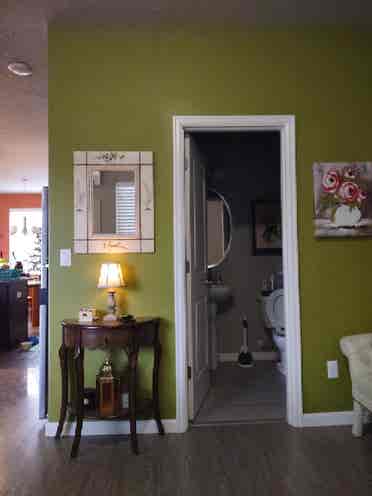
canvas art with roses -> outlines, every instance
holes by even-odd
[[[372,236],[372,162],[355,162],[351,163],[315,163],[313,167],[314,189],[314,219],[315,237],[349,237]]]

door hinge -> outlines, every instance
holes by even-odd
[[[189,260],[186,260],[185,263],[185,268],[186,274],[190,273],[190,264]]]
[[[191,380],[192,374],[192,370],[191,366],[188,366],[187,369],[187,374],[188,380]]]
[[[189,152],[186,147],[185,151],[184,162],[184,170],[187,171],[189,169],[191,157]]]

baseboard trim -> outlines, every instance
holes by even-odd
[[[115,435],[124,435],[129,434],[130,430],[129,421],[113,420],[88,420],[83,423],[82,436]],[[137,434],[153,434],[158,433],[156,422],[153,420],[146,420],[142,421],[137,421]],[[178,433],[177,424],[176,419],[166,419],[162,421],[166,433]],[[46,437],[54,437],[56,432],[58,423],[56,422],[47,422],[45,425],[45,433]],[[69,422],[65,424],[62,434],[62,436],[73,436],[75,431],[76,422]]]
[[[254,360],[259,361],[264,360],[273,361],[278,359],[278,354],[276,351],[260,352],[262,351],[258,352],[252,352],[253,358]],[[240,353],[220,353],[219,356],[219,362],[236,362],[238,358],[239,354]]]
[[[303,414],[302,422],[302,426],[305,427],[335,426],[350,425],[354,424],[353,423],[353,411],[341,411],[339,412],[329,412],[313,413]]]
[[[319,427],[334,426],[353,425],[353,411],[342,411],[340,412],[327,412],[303,414],[302,419],[302,427]],[[118,421],[90,420],[83,423],[82,436],[117,435],[127,435],[130,431],[129,421]],[[137,434],[154,434],[158,432],[155,420],[145,420],[143,421],[137,421]],[[166,433],[183,433],[184,431],[178,428],[176,419],[166,419],[162,421]],[[45,427],[45,433],[46,437],[54,437],[57,429],[58,422],[46,422]],[[62,436],[73,436],[75,431],[76,422],[67,422],[63,430]]]

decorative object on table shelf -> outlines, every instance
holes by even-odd
[[[314,163],[313,168],[314,190],[314,228],[316,237],[351,237],[372,236],[372,162],[360,162],[348,163]]]
[[[125,287],[125,285],[120,264],[118,263],[105,263],[101,265],[99,280],[97,287],[102,288],[108,289],[108,313],[102,319],[106,321],[110,321],[117,320],[117,304],[115,296],[115,288]]]
[[[120,316],[120,320],[124,323],[136,322],[134,321],[136,320],[134,316],[130,314],[123,314]]]
[[[252,227],[253,255],[281,255],[282,249],[281,218],[281,208],[280,201],[276,200],[256,200],[251,203],[252,209]]]
[[[96,380],[96,384],[98,404],[98,412],[100,417],[105,418],[115,417],[118,413],[119,409],[119,394],[120,382],[114,375],[112,363],[109,359],[106,359],[102,365]]]
[[[96,309],[92,307],[82,307],[79,312],[79,322],[92,322],[97,318],[96,315]]]
[[[97,400],[97,394],[96,389],[92,388],[85,388],[84,391],[84,398],[83,403],[84,401],[84,407],[88,410],[95,410],[97,407],[97,403],[96,398]]]

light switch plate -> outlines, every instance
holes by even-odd
[[[337,360],[333,360],[331,361],[327,361],[327,368],[328,378],[330,379],[334,379],[339,377],[338,362]]]
[[[71,249],[60,249],[60,266],[63,267],[70,267],[71,265]]]

